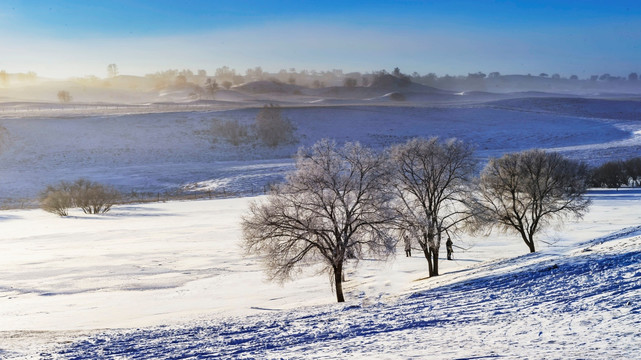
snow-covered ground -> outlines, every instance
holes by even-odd
[[[305,106],[285,107],[283,113],[295,124],[298,143],[274,148],[251,144],[233,146],[222,141],[214,142],[212,128],[214,120],[236,120],[245,124],[253,124],[258,108],[215,111],[197,111],[69,117],[44,116],[0,118],[0,203],[6,207],[33,205],[36,197],[46,186],[64,180],[73,180],[82,177],[114,185],[124,192],[161,194],[187,190],[216,190],[246,195],[261,193],[269,183],[281,180],[285,172],[293,168],[292,157],[299,146],[308,146],[322,138],[329,137],[339,142],[356,141],[378,149],[418,136],[457,137],[476,146],[478,157],[499,156],[506,152],[532,148],[554,149],[573,157],[595,163],[632,156],[641,152],[641,121],[617,117],[631,112],[629,102],[606,100],[592,100],[602,109],[598,118],[587,117],[585,113],[532,111],[532,107],[542,100],[528,97],[517,103],[520,107],[498,107],[495,103],[451,106]]]
[[[254,145],[233,146],[211,140],[213,119],[253,123],[258,108],[145,112],[144,108],[107,110],[110,114],[71,114],[16,112],[0,115],[0,205],[9,208],[0,212],[0,358],[436,358],[598,358],[640,358],[636,345],[641,339],[641,190],[592,190],[593,206],[584,219],[540,234],[537,254],[530,254],[517,236],[506,234],[472,237],[462,234],[455,239],[455,261],[441,260],[441,276],[425,280],[427,263],[418,250],[410,259],[400,255],[387,262],[364,260],[348,269],[345,286],[346,304],[335,304],[328,277],[311,271],[283,286],[267,282],[256,258],[244,255],[239,245],[241,216],[256,197],[120,205],[104,216],[86,215],[74,209],[66,219],[35,209],[16,209],[31,204],[46,185],[83,176],[129,191],[159,193],[174,191],[223,191],[230,196],[255,194],[293,168],[292,155],[300,145],[310,145],[325,136],[343,141],[359,141],[378,150],[415,136],[457,137],[475,145],[480,160],[506,152],[536,147],[557,150],[569,156],[594,163],[641,155],[640,104],[634,100],[590,99],[552,100],[539,97],[484,103],[312,106],[298,103],[282,109],[295,125],[299,143],[272,149]]]
[[[0,212],[3,231],[0,235],[0,358],[47,357],[61,358],[297,358],[472,358],[476,356],[541,359],[558,358],[638,358],[636,348],[641,332],[641,190],[617,190],[591,192],[594,203],[586,218],[540,235],[539,252],[531,255],[517,236],[504,234],[473,238],[462,235],[456,242],[455,261],[441,260],[441,277],[426,280],[426,261],[417,250],[411,259],[399,254],[391,261],[364,261],[349,270],[346,286],[347,304],[335,304],[328,277],[310,272],[283,286],[266,282],[256,258],[244,256],[239,246],[239,218],[246,209],[249,198],[160,203],[117,207],[105,217],[76,213],[61,219],[39,210],[13,210]]]

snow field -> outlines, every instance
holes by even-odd
[[[251,198],[163,203],[115,207],[106,217],[77,213],[62,219],[38,210],[0,211],[4,231],[0,238],[0,252],[3,265],[0,275],[0,356],[21,358],[45,351],[59,358],[133,358],[150,359],[164,357],[225,358],[425,358],[468,358],[476,355],[539,358],[635,358],[634,341],[639,339],[641,292],[641,229],[630,225],[641,223],[641,194],[637,191],[596,191],[591,211],[585,218],[539,237],[553,244],[539,243],[540,252],[525,255],[528,248],[514,235],[494,234],[487,238],[463,236],[454,243],[470,250],[455,249],[455,262],[441,258],[441,277],[426,279],[426,261],[416,249],[412,258],[405,258],[400,246],[397,257],[387,262],[365,260],[348,272],[345,288],[347,304],[335,304],[328,277],[310,271],[285,286],[266,282],[256,258],[244,256],[239,246],[239,220]],[[93,330],[127,328],[131,330]]]
[[[240,246],[240,218],[251,201],[262,197],[115,206],[106,216],[86,215],[74,210],[67,219],[37,210],[0,210],[0,358],[338,358],[493,358],[639,358],[635,344],[639,342],[641,291],[640,247],[641,195],[638,189],[590,191],[594,204],[584,219],[539,234],[538,253],[525,255],[528,249],[516,235],[492,233],[489,237],[456,236],[454,261],[440,260],[441,276],[425,280],[427,263],[417,248],[409,259],[401,251],[387,262],[368,260],[347,266],[346,304],[336,304],[328,276],[310,269],[283,286],[266,281],[257,258],[244,255]],[[224,191],[243,194],[258,193],[267,183],[279,180],[292,166],[291,156],[300,145],[310,145],[324,137],[359,142],[377,149],[418,136],[457,137],[475,144],[480,158],[535,147],[553,149],[577,159],[593,162],[637,156],[641,153],[641,128],[636,101],[517,99],[506,103],[446,106],[357,106],[284,108],[284,114],[296,125],[300,143],[272,149],[254,145],[233,146],[211,142],[212,118],[252,123],[258,109],[147,114],[101,115],[66,118],[47,113],[37,118],[13,118],[2,115],[0,141],[0,204],[11,207],[32,201],[46,185],[80,177],[115,185],[124,191]]]
[[[309,146],[323,138],[331,138],[339,142],[358,141],[377,150],[416,136],[457,137],[476,146],[479,159],[531,148],[552,148],[579,159],[593,161],[630,156],[634,151],[641,150],[641,136],[632,134],[641,130],[641,125],[627,120],[616,121],[588,118],[570,115],[495,108],[489,105],[442,107],[354,106],[284,108],[283,114],[294,122],[299,143],[270,149],[256,144],[247,144],[236,147],[221,141],[214,143],[212,129],[213,119],[236,120],[244,124],[252,124],[259,109],[148,114],[138,114],[73,117],[3,118],[0,123],[5,130],[0,141],[0,201],[4,207],[17,207],[23,204],[35,204],[34,200],[46,186],[63,180],[72,181],[82,177],[113,185],[126,193],[133,191],[159,193],[208,188],[205,183],[226,184],[225,192],[251,194],[260,193],[268,183],[281,180],[286,172],[292,169],[292,158],[299,146]]]

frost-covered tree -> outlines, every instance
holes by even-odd
[[[391,221],[395,214],[390,205],[392,197],[388,189],[388,176],[384,157],[356,143],[348,143],[341,147],[328,140],[322,140],[310,148],[299,150],[296,161],[296,170],[288,176],[286,182],[276,186],[265,200],[253,202],[250,206],[249,212],[242,220],[244,245],[247,252],[261,255],[271,280],[287,281],[305,267],[321,264],[323,271],[330,273],[338,302],[344,302],[342,286],[344,264],[347,259],[384,258],[393,252],[395,243],[391,235]]]
[[[587,188],[587,168],[584,164],[568,159],[557,153],[538,150],[531,150],[523,152],[507,154],[500,158],[492,158],[481,173],[477,202],[477,224],[490,229],[496,228],[518,232],[531,252],[535,252],[534,236],[540,229],[554,220],[560,220],[569,217],[580,217],[587,212],[590,202],[584,195]]]
[[[399,215],[397,220],[403,236],[408,236],[420,245],[428,264],[429,277],[439,275],[438,258],[442,236],[460,226],[470,215],[468,204],[470,197],[470,182],[476,167],[472,148],[461,141],[453,139],[442,142],[435,137],[430,139],[416,138],[403,144],[392,147],[390,154],[390,162],[392,167],[393,187],[397,199],[396,206]]]

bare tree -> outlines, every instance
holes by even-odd
[[[356,87],[357,83],[357,79],[350,77],[346,77],[348,78],[345,78],[343,83],[345,87],[352,88]]]
[[[207,78],[205,85],[205,89],[210,96],[213,96],[219,88],[219,86],[215,79]]]
[[[468,208],[470,189],[470,181],[475,171],[476,164],[471,147],[456,139],[441,142],[435,137],[430,139],[416,138],[408,141],[407,143],[395,146],[391,149],[390,158],[393,167],[394,187],[397,198],[398,223],[403,236],[408,236],[420,245],[428,264],[429,277],[439,275],[438,258],[442,235],[453,231],[461,225],[470,215]]]
[[[264,106],[259,112],[256,117],[256,130],[258,138],[265,144],[271,147],[274,147],[282,143],[293,142],[294,138],[293,136],[294,128],[290,120],[283,116],[281,109],[278,105],[269,104]]]
[[[392,253],[395,244],[391,236],[391,221],[395,215],[390,205],[391,195],[388,189],[385,158],[356,143],[348,143],[339,149],[333,141],[322,140],[309,149],[302,149],[298,152],[295,172],[289,175],[286,182],[275,187],[265,201],[252,203],[248,214],[242,220],[244,245],[248,252],[262,255],[270,279],[284,281],[289,279],[305,266],[319,263],[331,275],[338,302],[343,302],[342,278],[344,264],[347,259],[361,259],[365,256],[383,258]]]
[[[579,162],[567,159],[557,153],[548,153],[541,150],[531,150],[518,153],[507,154],[500,158],[491,159],[481,174],[477,203],[477,224],[489,228],[515,231],[520,235],[531,252],[535,252],[534,235],[544,226],[555,220],[560,220],[571,216],[579,218],[587,212],[590,202],[584,195],[587,188],[587,167]]]
[[[625,168],[625,171],[629,178],[629,180],[632,186],[641,186],[641,157],[636,157],[626,160],[624,164]],[[0,127],[0,132],[2,130]]]
[[[64,90],[60,90],[59,92],[58,90],[57,96],[60,102],[63,103],[68,103],[72,101],[72,97],[69,92],[69,91]]]
[[[113,78],[119,75],[119,71],[117,65],[114,63],[107,65],[107,73],[109,78]]]
[[[589,182],[589,186],[597,187],[618,188],[629,183],[629,177],[627,173],[625,163],[620,160],[616,160],[607,162],[591,170],[591,174]]]

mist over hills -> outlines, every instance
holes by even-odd
[[[244,75],[226,66],[215,70],[215,74],[209,74],[204,70],[167,70],[141,76],[119,74],[116,65],[111,63],[107,77],[88,76],[61,80],[43,78],[34,73],[10,73],[0,70],[0,103],[17,102],[46,102],[139,104],[161,102],[191,102],[200,100],[245,101],[254,99],[262,94],[308,96],[325,98],[368,99],[384,96],[396,92],[402,94],[395,100],[421,100],[425,95],[436,96],[498,94],[537,92],[549,94],[588,96],[641,96],[641,84],[635,72],[624,77],[607,74],[595,75],[582,79],[575,75],[563,77],[558,74],[520,75],[503,75],[498,72],[485,73],[479,72],[457,76],[414,73],[410,75],[404,74],[397,68],[390,72],[384,70],[367,73],[354,72],[344,73],[339,68],[331,71],[283,70],[276,73],[265,72],[259,67],[247,70]],[[70,99],[60,99],[59,91],[67,91]]]

